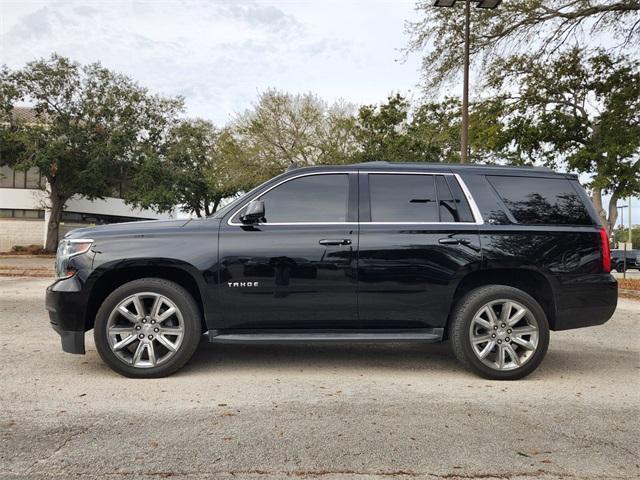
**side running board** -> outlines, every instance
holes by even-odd
[[[269,343],[292,342],[386,342],[416,341],[427,342],[438,342],[443,339],[444,328],[422,328],[420,329],[375,329],[365,330],[361,329],[355,330],[210,330],[205,333],[211,343]]]

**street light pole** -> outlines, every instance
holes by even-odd
[[[632,200],[631,196],[629,196],[628,201],[628,205],[629,223],[628,221],[629,227],[629,241],[630,247],[633,251],[632,225],[632,221],[631,206]]]
[[[461,143],[461,163],[468,163],[468,146],[469,124],[469,114],[468,110],[469,94],[469,74],[470,52],[470,0],[465,0],[464,41],[463,76],[462,120]]]
[[[621,215],[620,213],[621,225],[621,230],[623,241],[624,239],[624,209],[629,207],[625,205],[616,205],[617,209],[622,211]],[[624,243],[623,254],[623,278],[627,279],[626,278],[627,254],[627,245],[625,241]]]
[[[622,212],[619,213],[621,223],[620,228],[621,226],[622,231],[624,231],[624,209],[629,207],[626,205],[616,205],[617,209]]]
[[[464,0],[465,4],[464,21],[464,41],[463,64],[463,90],[462,101],[461,124],[461,163],[467,163],[469,160],[469,76],[470,54],[470,8],[471,2],[475,3],[478,8],[487,9],[495,9],[501,2],[501,0]],[[437,7],[454,7],[457,0],[435,0],[433,5]]]

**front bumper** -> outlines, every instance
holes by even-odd
[[[74,276],[68,279],[57,280],[46,289],[45,305],[48,312],[51,326],[60,336],[63,351],[76,354],[85,354],[84,338],[85,326],[85,316],[87,300],[86,295],[82,290],[82,283],[75,274]]]

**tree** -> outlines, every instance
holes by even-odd
[[[133,178],[128,200],[139,206],[164,211],[172,210],[177,204],[184,211],[200,217],[208,216],[215,212],[223,199],[235,195],[246,186],[239,179],[237,160],[241,157],[229,131],[216,129],[211,122],[200,119],[182,121],[173,128],[168,135],[166,148],[162,156],[156,156],[140,166]]]
[[[361,107],[356,120],[355,137],[358,143],[359,150],[354,156],[354,160],[365,161],[414,162],[443,162],[456,163],[460,161],[459,141],[461,100],[454,97],[448,97],[441,101],[428,101],[413,108],[403,96],[396,94],[388,97],[387,102],[379,105],[366,105]],[[484,104],[472,104],[470,119],[473,134],[470,139],[472,161],[481,161],[491,154],[496,130],[498,112]]]
[[[355,137],[359,146],[359,152],[354,156],[361,161],[387,161],[391,162],[406,161],[416,161],[411,143],[411,139],[407,133],[408,128],[410,103],[399,93],[388,97],[387,102],[379,105],[365,105],[359,108],[355,133]]]
[[[110,71],[97,63],[83,66],[55,54],[49,58],[33,61],[20,70],[11,72],[5,66],[0,77],[1,104],[4,109],[5,120],[0,128],[1,138],[13,147],[2,151],[0,162],[18,169],[38,168],[46,181],[50,213],[45,246],[45,250],[52,251],[57,247],[59,225],[66,202],[74,195],[81,195],[90,199],[103,198],[112,194],[118,184],[137,164],[157,155],[171,125],[182,106],[182,99],[168,99],[153,95],[125,76]],[[11,109],[16,102],[26,102],[34,107],[38,121],[29,123],[17,122],[11,115]]]
[[[640,193],[640,63],[625,56],[613,56],[601,51],[590,53],[575,48],[553,60],[542,60],[532,55],[518,56],[497,62],[489,73],[488,82],[495,90],[492,102],[502,110],[500,140],[494,146],[498,153],[512,163],[540,163],[556,168],[561,166],[573,171],[591,176],[590,186],[594,204],[608,231],[612,231],[618,215],[616,205],[617,199]],[[602,204],[603,193],[611,193],[607,215]],[[508,95],[500,92],[511,91]]]
[[[620,249],[620,243],[625,243],[629,241],[629,228],[625,224],[625,228],[619,227],[614,230],[614,238],[612,248]],[[632,226],[632,244],[631,248],[636,250],[640,250],[640,226]]]
[[[408,126],[407,133],[412,140],[411,147],[415,161],[460,163],[460,116],[461,104],[458,98],[450,97],[438,102],[426,102],[417,107]]]
[[[491,10],[472,8],[470,53],[472,58],[486,66],[496,60],[525,50],[529,53],[538,55],[562,51],[565,46],[573,47],[582,39],[587,38],[593,46],[593,37],[600,33],[610,33],[618,42],[616,46],[636,45],[640,39],[640,0],[622,0],[606,2],[591,0],[510,0],[501,3],[497,9]],[[421,15],[421,19],[405,24],[409,39],[405,53],[422,52],[428,47],[430,51],[423,59],[424,82],[427,87],[438,86],[458,73],[462,65],[463,26],[461,11],[457,8],[434,8],[432,0],[418,0],[415,8]]]
[[[349,161],[355,148],[353,136],[353,122],[350,106],[342,103],[329,105],[313,94],[295,95],[271,89],[261,94],[256,105],[237,117],[231,127],[237,145],[244,152],[247,175],[254,185],[282,172],[290,165],[342,164]]]

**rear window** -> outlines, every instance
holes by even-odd
[[[524,224],[542,224],[551,225],[558,224],[591,225],[593,222],[585,206],[568,179],[560,178],[522,177],[506,176],[487,176],[487,178],[517,222]]]

